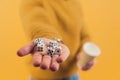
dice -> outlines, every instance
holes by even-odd
[[[47,47],[47,54],[51,56],[53,56],[55,51],[56,50],[52,47]]]
[[[55,50],[54,54],[59,55],[61,54],[61,46],[57,46],[56,48],[55,46]]]
[[[48,46],[51,47],[58,46],[58,43],[55,41],[50,41]]]
[[[45,45],[43,40],[39,38],[34,41],[36,48],[36,50],[42,52],[44,49]]]
[[[45,44],[43,43],[37,43],[36,48],[38,49],[36,50],[42,52],[44,50]]]
[[[35,40],[34,43],[37,51],[43,52],[41,51],[45,50],[47,54],[51,56],[56,55],[60,55],[61,53],[61,49],[62,49],[60,45],[59,45],[57,41],[53,40],[50,41],[48,45],[45,45],[43,40],[39,38]]]
[[[43,43],[45,42],[41,39],[39,38],[34,41],[35,45],[37,45],[39,43]]]
[[[47,49],[48,51],[47,50],[48,55],[60,55],[61,51],[61,46],[58,45],[57,41],[50,41]]]

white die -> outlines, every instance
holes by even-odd
[[[54,54],[59,55],[61,54],[61,48],[62,50],[61,46],[57,46],[56,45]]]
[[[45,44],[43,43],[38,42],[36,45],[37,49],[37,51],[38,51],[42,52],[45,46]]]
[[[54,55],[55,49],[52,47],[47,47],[47,54],[51,56]]]
[[[39,43],[43,43],[45,42],[41,39],[39,38],[37,39],[33,42],[37,45]]]
[[[48,46],[51,47],[58,46],[58,43],[55,41],[50,41]]]

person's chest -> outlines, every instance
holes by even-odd
[[[80,33],[82,25],[81,20],[82,20],[81,17],[82,19],[81,13],[82,15],[80,8],[80,3],[76,0],[65,0],[67,1],[63,0],[53,0],[49,1],[50,8],[52,15],[51,14],[51,19],[54,21],[53,24],[57,24],[55,25],[59,27],[56,29],[61,29],[59,30],[62,35],[64,41],[71,51],[72,55],[71,53],[69,60],[67,61],[71,61],[75,55],[76,52],[79,47],[80,37]]]
[[[81,22],[82,18],[81,13],[82,15],[80,8],[80,4],[78,0],[49,0],[49,1],[47,0],[48,6],[47,8],[49,8],[48,11],[49,9],[51,19],[51,23],[55,24],[56,27],[57,25],[59,29],[63,30],[69,34],[73,35],[78,34],[79,34],[81,27],[82,23]]]

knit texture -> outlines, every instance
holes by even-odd
[[[76,57],[77,51],[79,51],[82,46],[85,42],[89,40],[89,36],[87,32],[83,23],[81,9],[80,4],[78,0],[22,0],[21,5],[20,13],[24,29],[30,40],[32,40],[36,38],[43,37],[51,39],[55,37],[62,39],[64,41],[65,45],[67,45],[70,50],[70,55],[68,59],[63,63],[61,65],[59,71],[55,72],[51,72],[50,70],[42,70],[39,68],[33,67],[31,60],[31,56],[30,56],[26,59],[28,60],[27,65],[32,77],[39,80],[40,79],[46,79],[44,80],[51,79],[58,79],[64,77],[68,77],[72,75],[78,71],[78,69],[76,63]]]

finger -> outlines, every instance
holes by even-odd
[[[40,68],[41,67],[43,69],[49,69],[49,67],[51,63],[51,56],[47,55],[44,55],[42,60]]]
[[[32,40],[32,42],[25,46],[21,48],[17,51],[17,55],[21,57],[26,55],[32,52],[34,47],[34,42]]]
[[[53,71],[58,71],[59,67],[59,63],[57,61],[58,55],[54,55],[52,58],[51,65],[50,64],[50,69]]]
[[[39,67],[41,63],[42,59],[42,56],[40,52],[35,52],[32,56],[32,62],[35,67]]]
[[[90,69],[93,65],[94,64],[87,64],[86,66],[82,67],[82,70],[86,71]]]
[[[90,69],[95,63],[95,61],[92,61],[90,62],[86,65],[83,67],[82,66],[82,70],[86,71]]]
[[[64,62],[68,57],[70,53],[69,49],[65,46],[63,45],[61,45],[62,49],[60,56],[57,58],[57,62],[60,63]]]
[[[82,53],[78,53],[76,57],[77,63],[80,59],[80,54]]]

